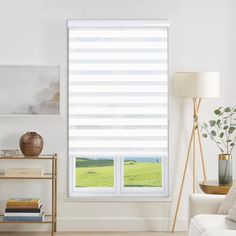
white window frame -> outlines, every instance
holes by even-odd
[[[69,160],[68,165],[68,174],[69,186],[68,193],[69,197],[91,197],[93,198],[100,197],[104,198],[111,197],[115,199],[118,198],[122,198],[126,199],[127,197],[131,199],[138,198],[136,199],[157,198],[168,198],[169,196],[169,130],[169,83],[169,41],[167,41],[167,61],[168,93],[168,114],[167,112],[168,120],[167,128],[168,138],[168,156],[162,159],[162,187],[142,187],[138,188],[130,187],[124,187],[124,165],[121,165],[124,159],[123,157],[114,157],[114,188],[93,187],[95,188],[79,188],[75,186],[75,165],[76,157],[71,157],[68,155]],[[145,27],[150,28],[163,27],[167,29],[167,40],[169,40],[169,23],[165,20],[68,20],[68,42],[69,40],[69,27],[79,27],[83,28],[92,27],[133,27]],[[68,111],[67,122],[67,127],[69,127],[69,113]],[[68,148],[69,146],[69,128],[68,130]],[[67,105],[69,111],[69,98]],[[117,172],[120,172],[118,179],[117,177]],[[68,63],[68,69],[69,67],[69,59],[67,59]],[[68,79],[69,77],[69,69],[68,71]],[[69,49],[69,42],[67,47]],[[68,55],[69,58],[69,52]]]

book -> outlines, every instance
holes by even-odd
[[[23,216],[28,217],[36,217],[43,216],[44,214],[44,212],[34,213],[29,213],[21,212],[15,213],[17,212],[11,213],[13,212],[8,213],[10,212],[6,212],[5,211],[4,216],[10,216],[15,217],[19,216],[20,217],[25,217]]]
[[[3,216],[3,220],[7,222],[39,222],[44,221],[44,216],[39,216],[35,217],[34,215],[34,217],[30,216]]]
[[[12,198],[7,201],[6,208],[10,209],[12,208],[16,209],[23,208],[30,209],[35,208],[37,208],[35,209],[40,208],[41,204],[40,199],[36,198]]]
[[[42,205],[38,208],[7,208],[6,207],[5,212],[14,213],[15,211],[15,213],[19,212],[32,213],[38,213],[44,210],[42,206]]]
[[[38,198],[11,198],[7,200],[7,203],[39,203],[40,201],[40,199]]]
[[[41,203],[40,205],[38,204],[7,204],[6,207],[8,209],[37,209],[41,207]]]

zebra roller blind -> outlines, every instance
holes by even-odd
[[[168,153],[168,27],[165,23],[158,21],[105,21],[93,21],[73,20],[68,22],[69,34],[69,151],[70,157],[125,157],[129,156],[148,157],[159,156],[166,157]]]

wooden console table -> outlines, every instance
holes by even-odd
[[[8,176],[10,175],[5,176],[3,172],[0,175],[0,180],[30,180],[34,181],[39,180],[50,180],[51,182],[51,213],[46,215],[44,221],[36,222],[27,221],[23,222],[19,221],[20,222],[8,222],[3,220],[3,215],[4,214],[0,215],[0,223],[24,224],[26,223],[39,224],[43,223],[44,224],[51,224],[51,236],[54,236],[54,232],[56,232],[57,216],[57,154],[52,154],[54,155],[45,155],[34,157],[26,157],[22,156],[10,157],[1,157],[0,155],[0,160],[19,161],[25,160],[26,161],[43,161],[50,161],[51,163],[51,168],[50,173],[46,173],[45,172],[43,176],[35,177],[36,176],[29,177],[31,176],[24,177]]]

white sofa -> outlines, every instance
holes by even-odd
[[[191,194],[189,202],[189,228],[188,235],[191,236],[236,236],[236,223],[230,221],[225,219],[225,215],[216,214],[219,206],[221,202],[225,196],[223,195],[198,194]]]

